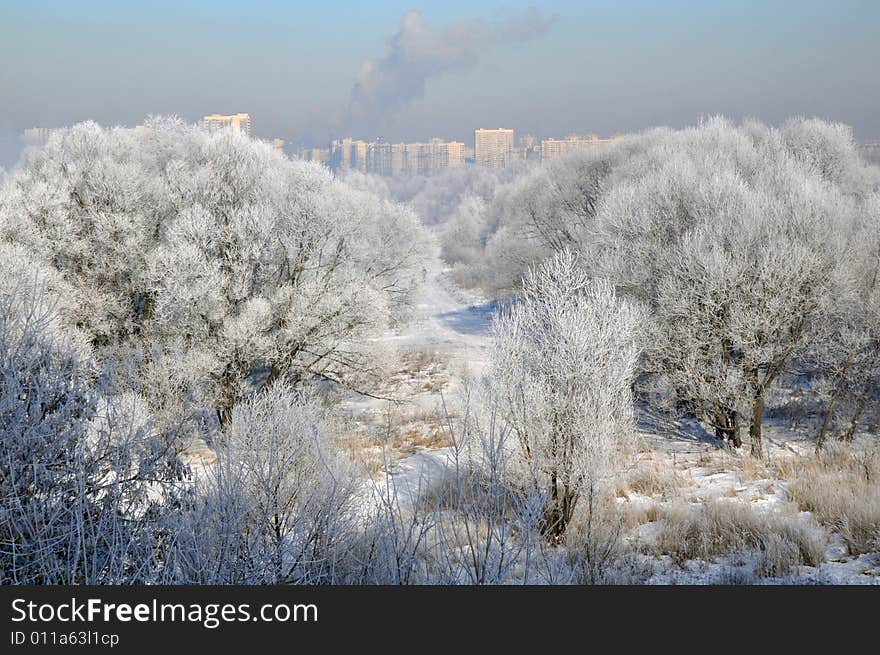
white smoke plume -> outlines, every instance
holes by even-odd
[[[377,119],[393,114],[424,94],[428,81],[448,73],[473,68],[485,52],[501,43],[521,42],[546,33],[556,21],[556,16],[546,17],[533,6],[524,15],[493,23],[482,19],[455,22],[438,29],[431,26],[419,11],[408,11],[403,15],[399,31],[388,39],[388,51],[382,58],[369,58],[363,61],[357,80],[352,89],[348,117],[356,121]]]

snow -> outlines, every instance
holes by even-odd
[[[492,318],[498,309],[496,303],[456,287],[440,258],[436,242],[425,258],[425,279],[409,321],[401,330],[384,334],[383,341],[400,352],[426,353],[435,359],[424,370],[409,372],[413,385],[398,385],[396,402],[351,395],[344,404],[365,431],[376,432],[390,404],[401,415],[404,426],[424,419],[427,411],[441,416],[466,378],[484,373],[488,361]],[[791,510],[785,482],[756,470],[746,474],[741,464],[745,455],[720,448],[719,442],[693,421],[682,421],[639,407],[639,431],[647,457],[660,473],[677,475],[676,498],[666,498],[631,491],[616,502],[643,509],[683,501],[694,506],[713,501],[749,504],[755,511]],[[756,577],[754,554],[734,554],[709,561],[690,561],[679,567],[667,556],[641,555],[643,564],[650,572],[646,580],[649,584],[725,584],[732,583],[791,584],[880,584],[880,553],[850,557],[835,535],[831,535],[825,562],[816,567],[803,566],[788,577],[778,579]],[[365,516],[381,502],[404,512],[452,469],[452,447],[436,445],[416,446],[412,452],[401,452],[399,458],[388,458],[384,446],[375,446],[387,465],[370,475],[358,503]],[[784,422],[767,419],[765,443],[767,462],[808,452],[813,446],[807,435],[794,432]],[[629,539],[649,539],[658,524],[648,522],[633,529]],[[439,388],[424,389],[422,384],[440,370],[444,376]]]
[[[400,348],[429,350],[448,356],[452,361],[464,363],[475,368],[472,373],[480,373],[487,360],[490,324],[496,308],[494,301],[488,302],[476,293],[463,291],[451,280],[451,269],[443,264],[439,255],[439,247],[435,238],[425,260],[426,280],[419,293],[411,320],[400,333],[387,335],[386,339]]]
[[[430,416],[436,420],[441,431],[445,412],[450,411],[447,402],[461,390],[465,380],[483,374],[488,360],[491,323],[496,307],[495,301],[487,301],[478,294],[461,289],[451,279],[451,269],[441,261],[439,244],[434,236],[424,258],[425,280],[419,291],[408,321],[400,330],[387,332],[382,338],[383,345],[391,345],[399,354],[418,353],[431,360],[423,369],[407,372],[393,390],[393,401],[349,393],[340,408],[349,412],[360,433],[371,435],[373,445],[363,449],[365,455],[382,458],[382,468],[370,475],[359,504],[365,512],[377,503],[390,501],[400,509],[410,507],[427,488],[441,479],[450,463],[452,451],[451,446],[415,447],[415,452],[388,453],[388,444],[379,445],[383,438],[384,422],[389,411],[395,414],[398,431],[417,430],[419,422]]]
[[[424,258],[425,280],[418,292],[409,320],[400,330],[388,332],[381,339],[383,346],[390,346],[400,355],[415,354],[429,362],[422,369],[402,371],[397,384],[380,398],[348,393],[341,408],[350,412],[353,420],[361,426],[362,431],[377,430],[389,409],[393,409],[404,421],[407,413],[416,416],[434,412],[440,418],[444,413],[444,399],[454,396],[461,388],[464,380],[483,374],[487,362],[491,321],[495,311],[495,302],[488,302],[477,294],[459,289],[451,279],[451,271],[440,259],[440,248],[434,236]]]

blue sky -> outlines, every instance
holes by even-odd
[[[0,1],[0,164],[18,132],[27,126],[59,126],[91,118],[107,124],[135,124],[151,113],[177,114],[193,122],[206,113],[250,111],[256,136],[320,142],[330,135],[356,130],[362,138],[421,139],[435,135],[471,141],[473,127],[502,125],[543,136],[592,131],[604,134],[661,125],[681,126],[694,123],[701,114],[721,113],[736,118],[751,116],[776,123],[791,115],[815,115],[852,124],[860,140],[880,140],[880,1],[748,1],[548,1],[342,2],[335,0],[303,2],[215,0],[211,2]],[[451,23],[469,22],[490,31],[524,15],[535,6],[543,18],[557,17],[547,30],[524,39],[498,38],[488,45],[475,45],[465,64],[424,73],[424,91],[388,112],[353,121],[346,111],[364,59],[383,59],[405,12],[415,10],[437,34]]]

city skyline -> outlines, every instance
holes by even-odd
[[[239,112],[235,114],[208,114],[194,124],[208,131],[230,128],[270,144],[277,150],[294,158],[322,163],[333,169],[353,169],[385,175],[412,174],[428,174],[442,168],[459,166],[468,163],[477,163],[493,168],[502,168],[517,159],[550,159],[574,150],[612,142],[621,136],[619,132],[607,138],[601,138],[593,132],[581,134],[572,132],[564,137],[549,136],[541,138],[529,133],[517,138],[515,128],[475,128],[470,146],[463,142],[436,137],[421,141],[405,140],[392,142],[380,137],[368,140],[353,137],[331,138],[324,148],[291,144],[292,150],[286,153],[286,142],[276,137],[262,138],[252,136],[252,118],[250,112]],[[25,145],[43,145],[58,127],[33,126],[22,131],[18,140]]]
[[[547,161],[575,151],[613,143],[626,134],[618,132],[602,138],[594,132],[573,132],[562,137],[554,135],[541,138],[531,134],[519,135],[514,128],[477,128],[473,130],[472,148],[463,142],[434,137],[425,141],[401,141],[393,143],[380,137],[372,140],[359,139],[352,136],[330,140],[326,147],[309,147],[288,143],[278,137],[262,138],[251,135],[252,118],[248,112],[240,112],[231,115],[215,114],[205,115],[196,125],[207,131],[233,129],[271,146],[278,152],[293,159],[319,163],[335,171],[351,170],[391,177],[405,175],[431,175],[447,168],[476,165],[498,170],[518,161],[527,160]],[[58,128],[35,126],[23,130],[17,137],[23,147],[44,145]],[[851,125],[843,124],[869,162],[880,163],[880,141],[856,140]],[[701,115],[693,126],[701,125],[707,117]]]
[[[880,20],[880,5],[856,1],[787,3],[747,1],[724,7],[676,0],[661,4],[637,1],[621,6],[602,1],[555,0],[539,3],[515,0],[502,6],[491,3],[376,2],[365,12],[350,3],[330,1],[332,11],[263,0],[243,14],[226,10],[227,2],[158,3],[150,8],[99,1],[48,6],[1,0],[4,18],[0,23],[0,55],[9,63],[0,74],[0,165],[10,166],[21,147],[19,133],[32,126],[59,127],[90,119],[105,125],[137,124],[150,114],[172,114],[194,123],[211,110],[232,113],[247,108],[256,118],[254,136],[305,146],[324,146],[329,140],[357,133],[368,139],[425,142],[437,134],[454,141],[466,141],[475,125],[514,124],[521,133],[559,136],[588,129],[603,134],[637,131],[659,125],[678,127],[694,124],[699,115],[723,114],[736,121],[750,116],[776,125],[791,115],[815,116],[852,125],[859,142],[880,140],[880,85],[870,63],[880,59],[880,46],[874,36]]]

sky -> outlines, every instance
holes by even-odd
[[[880,2],[869,0],[730,0],[726,1],[570,0],[483,2],[479,0],[410,1],[374,0],[370,2],[249,0],[122,2],[106,0],[0,0],[0,166],[9,167],[18,155],[20,131],[31,126],[57,127],[91,119],[107,125],[136,125],[150,114],[174,114],[194,123],[207,113],[250,112],[255,137],[285,139],[289,144],[322,145],[332,136],[413,141],[437,136],[472,143],[474,127],[508,127],[541,137],[594,132],[603,136],[661,125],[680,127],[697,123],[701,115],[722,114],[736,120],[751,116],[775,124],[797,114],[850,123],[859,141],[880,140]]]

